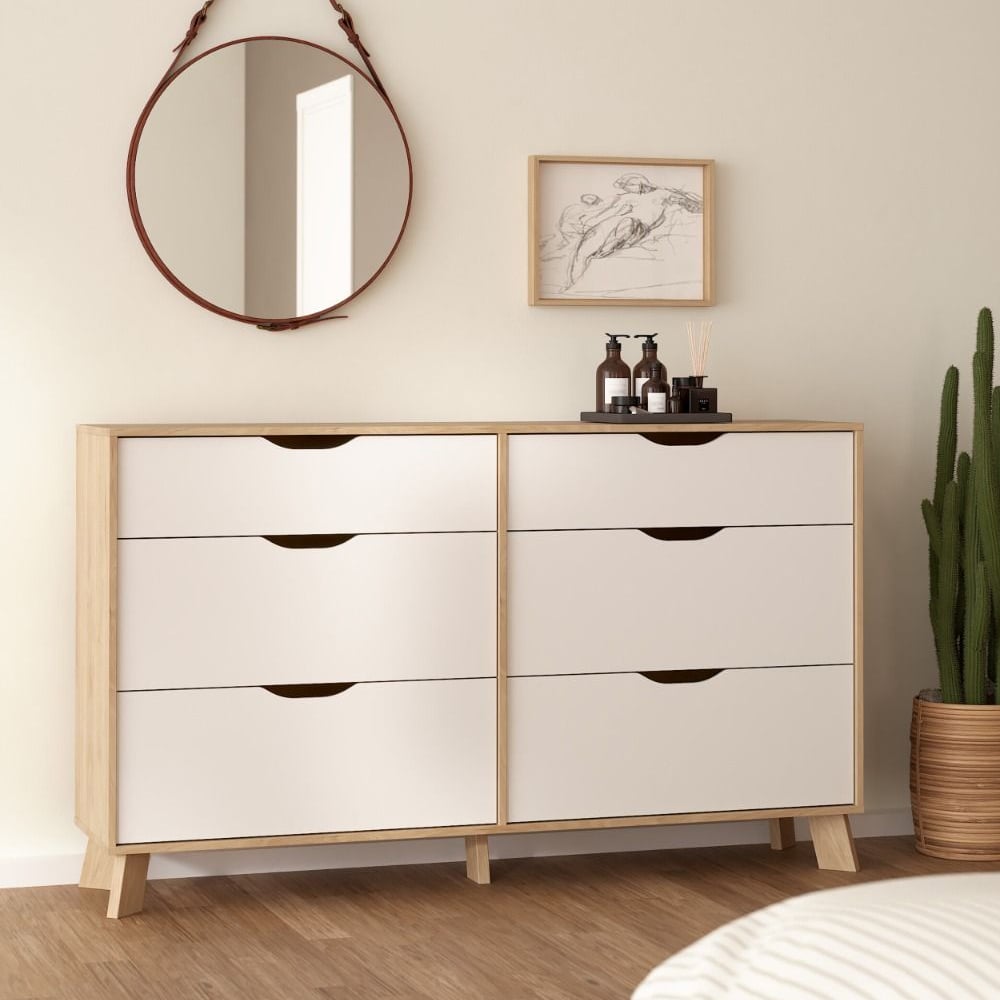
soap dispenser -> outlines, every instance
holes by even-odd
[[[652,365],[658,362],[656,337],[657,333],[645,335],[645,339],[642,345],[642,358],[634,367],[634,394],[641,398],[643,394],[643,385],[652,373]],[[664,382],[668,382],[666,369],[663,365],[661,373]]]
[[[631,396],[631,369],[622,359],[619,338],[626,338],[631,335],[605,333],[609,340],[606,346],[606,359],[597,367],[596,378],[596,411],[604,413],[612,412],[612,396]]]

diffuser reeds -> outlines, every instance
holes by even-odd
[[[695,323],[690,321],[686,323],[691,361],[692,375],[704,377],[705,369],[712,331],[712,320],[700,322],[700,328],[697,338],[695,332]]]

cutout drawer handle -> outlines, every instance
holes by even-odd
[[[719,533],[725,529],[719,525],[714,527],[684,527],[662,528],[638,528],[641,532],[651,538],[662,541],[696,541],[706,539]]]
[[[286,449],[301,450],[327,450],[339,447],[353,440],[356,435],[265,435],[264,439],[273,444]]]
[[[640,432],[642,437],[654,444],[672,446],[697,446],[707,444],[723,436],[723,432]]]
[[[323,698],[335,696],[345,692],[354,686],[356,682],[347,682],[345,683],[297,684],[279,685],[266,685],[261,688],[274,696],[289,699],[314,698]]]
[[[301,535],[274,535],[260,536],[266,541],[276,546],[287,549],[328,549],[344,544],[357,536],[353,534],[305,534]]]
[[[658,684],[688,684],[701,683],[709,680],[724,672],[723,669],[694,669],[688,670],[643,671],[639,672],[641,676]]]

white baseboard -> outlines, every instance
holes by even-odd
[[[453,862],[464,860],[464,847],[461,838],[434,840],[331,845],[311,847],[153,855],[149,875],[150,879]],[[506,835],[491,838],[490,853],[496,859],[660,850],[675,848],[767,843],[768,829],[766,822],[749,822]],[[73,884],[79,879],[83,852],[48,856],[0,857],[0,887],[20,887]],[[913,832],[909,811],[893,810],[851,817],[856,837],[907,835]],[[808,839],[808,825],[797,820],[798,837]]]

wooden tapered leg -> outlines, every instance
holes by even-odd
[[[142,911],[149,862],[150,858],[149,854],[130,854],[114,856],[109,904],[107,916],[111,918],[120,918]]]
[[[465,838],[467,870],[467,877],[477,884],[484,885],[490,883],[490,862],[488,848],[488,836],[470,836]]]
[[[770,826],[770,843],[772,850],[781,851],[795,846],[796,838],[794,821],[793,817],[781,817],[769,820]]]
[[[114,857],[101,845],[89,838],[80,877],[79,886],[83,888],[110,890],[112,882],[112,873]]]
[[[808,820],[819,869],[853,872],[859,871],[859,863],[848,815],[843,814],[812,817]]]

